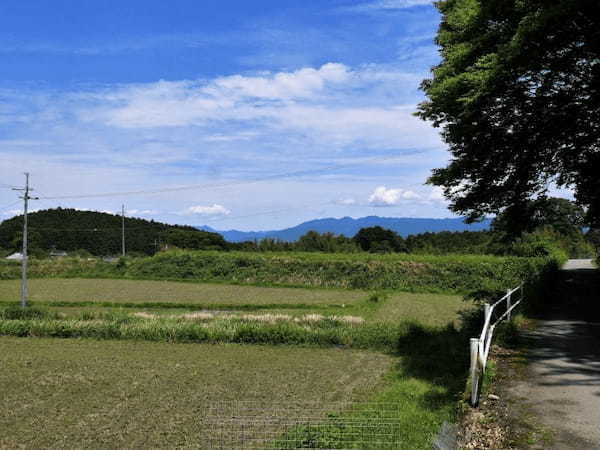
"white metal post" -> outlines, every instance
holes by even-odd
[[[476,407],[478,400],[479,375],[478,360],[479,339],[475,338],[470,338],[470,366],[471,388],[471,405]]]
[[[522,283],[520,287],[520,301],[524,299],[524,284]]]
[[[511,319],[511,310],[510,312],[511,304],[511,290],[509,289],[507,289],[507,312],[508,310],[507,318],[509,322]]]

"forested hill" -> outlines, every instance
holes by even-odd
[[[120,216],[107,213],[58,208],[34,212],[29,215],[29,241],[32,252],[39,250],[45,251],[54,249],[66,251],[85,250],[95,255],[118,255],[121,251],[121,232],[122,220]],[[224,246],[225,242],[220,235],[197,230],[193,227],[172,225],[136,218],[125,217],[125,226],[126,248],[128,252],[154,253],[158,243],[169,243],[176,245],[178,240],[196,240],[217,248]],[[23,215],[0,222],[0,248],[11,250],[19,250],[22,244]]]

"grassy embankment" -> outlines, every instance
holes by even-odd
[[[439,256],[398,254],[388,255],[354,254],[288,253],[206,252],[179,252],[162,253],[148,258],[125,259],[116,264],[93,260],[75,259],[31,261],[30,274],[32,278],[61,277],[153,279],[269,286],[309,287],[370,290],[387,289],[414,292],[464,294],[485,286],[491,288],[505,289],[535,275],[548,261],[542,258],[526,258],[477,255],[447,255]],[[19,275],[19,264],[2,262],[0,266],[0,279],[16,279]]]

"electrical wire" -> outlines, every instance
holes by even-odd
[[[20,203],[21,203],[21,200],[18,200],[10,204],[3,207],[0,207],[0,211],[6,210],[7,209]]]
[[[202,190],[253,184],[272,180],[290,178],[313,174],[326,171],[336,170],[376,161],[387,161],[400,158],[397,156],[390,156],[388,157],[378,157],[366,159],[355,163],[332,165],[318,169],[290,172],[243,181],[209,184],[199,184],[144,190],[83,194],[58,195],[50,196],[38,196],[42,200],[56,200],[75,199],[130,196],[135,195],[149,195],[190,190]]]
[[[300,209],[304,209],[310,207],[318,207],[322,206],[335,205],[335,203],[331,201],[319,203],[312,203],[300,205],[274,210],[269,210],[248,214],[232,216],[228,215],[216,218],[210,218],[206,220],[207,224],[210,223],[254,217],[264,216],[292,211]],[[78,229],[70,228],[68,229],[46,228],[31,226],[31,230],[66,232],[109,232],[120,231],[122,227],[98,228],[100,227]],[[127,227],[128,231],[145,230],[148,228],[142,227]],[[197,228],[191,225],[181,225],[163,224],[170,227],[173,226]],[[422,185],[422,183],[412,183],[404,187],[412,187]],[[41,202],[49,206],[49,203],[43,200],[49,197],[40,197]],[[367,205],[354,205],[357,206],[369,206]],[[136,218],[140,220],[146,220],[141,218]]]

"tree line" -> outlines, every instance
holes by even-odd
[[[267,238],[261,240],[236,243],[227,242],[220,234],[196,229],[190,226],[171,225],[137,218],[125,218],[125,240],[128,255],[151,255],[159,251],[175,248],[195,250],[244,251],[292,251],[342,253],[368,252],[372,253],[467,254],[514,254],[524,256],[543,256],[557,250],[574,257],[592,256],[600,246],[600,230],[586,229],[585,211],[573,202],[558,198],[546,198],[529,202],[528,222],[522,224],[523,232],[515,234],[510,221],[502,214],[494,218],[490,231],[428,232],[403,237],[393,231],[378,226],[363,228],[353,237],[309,231],[294,242],[290,242]],[[33,256],[43,257],[53,250],[61,250],[73,254],[103,256],[121,254],[122,217],[113,214],[58,208],[32,213],[29,217],[30,230],[29,245]],[[5,255],[21,249],[23,217],[19,216],[0,223],[0,252]]]

